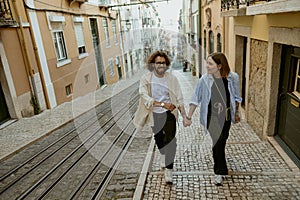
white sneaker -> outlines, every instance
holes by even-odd
[[[215,175],[215,180],[214,181],[215,185],[220,186],[223,184],[223,179],[222,175]]]
[[[173,176],[172,171],[174,170],[166,168],[165,171],[165,182],[171,184],[172,184],[172,179],[173,181],[172,176]]]
[[[166,166],[165,161],[165,155],[163,154],[161,154],[160,159],[160,166],[163,170]]]

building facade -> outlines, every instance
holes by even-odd
[[[107,84],[112,84],[118,81],[125,74],[123,63],[121,62],[123,54],[121,47],[120,26],[117,12],[108,8],[106,2],[89,0],[54,0],[50,2],[46,0],[36,1],[31,0],[20,1],[0,0],[1,7],[0,50],[1,59],[0,72],[1,88],[0,92],[1,100],[1,113],[0,124],[12,118],[28,117],[38,113],[45,109],[50,109],[59,105],[96,90]]]
[[[221,15],[220,16],[221,10],[221,1],[219,0],[203,0],[200,5],[201,5],[201,41],[202,47],[201,45],[202,50],[201,57],[201,64],[200,73],[202,74],[206,72],[206,59],[209,54],[215,52],[223,52],[223,47],[222,38],[224,33],[223,30],[223,19]]]
[[[223,41],[225,42],[223,50],[228,57],[230,64],[236,72],[240,74],[241,93],[243,98],[242,107],[244,108],[246,120],[260,137],[265,140],[268,136],[274,136],[281,145],[299,165],[300,151],[300,75],[300,4],[298,0],[247,1],[238,1],[224,0],[222,3],[222,16],[224,20],[223,28],[225,37]]]
[[[31,27],[26,13],[26,9],[22,2],[3,0],[1,1],[0,36],[0,56],[1,60],[0,69],[0,82],[1,114],[0,121],[4,122],[12,118],[20,118],[23,116],[28,116],[33,115],[34,111],[38,112],[46,107],[46,100],[44,97],[44,86],[41,82],[40,70],[41,70],[37,57],[36,45],[35,45]]]

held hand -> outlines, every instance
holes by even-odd
[[[171,111],[172,112],[176,107],[174,104],[170,103],[165,103],[164,108]]]
[[[184,127],[190,126],[192,123],[193,122],[185,117],[183,119],[183,123]]]
[[[241,122],[240,121],[240,117],[238,113],[236,113],[235,116],[235,123]]]

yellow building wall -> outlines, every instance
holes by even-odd
[[[272,27],[282,27],[291,28],[300,27],[300,12],[296,12],[294,13],[286,13],[267,15],[244,16],[242,17],[235,17],[233,22],[235,26],[246,26],[251,27],[251,38],[257,39],[259,40],[268,41],[269,33],[269,28]]]
[[[116,83],[119,79],[118,73],[117,66],[115,63],[115,60],[117,55],[121,55],[120,46],[120,38],[118,38],[118,43],[115,43],[114,39],[114,35],[112,27],[112,20],[108,19],[109,34],[109,38],[110,44],[107,48],[106,45],[104,30],[103,24],[101,23],[100,27],[101,33],[101,46],[104,63],[104,67],[106,78],[107,84],[111,84]],[[113,61],[114,71],[114,75],[112,76],[110,75],[109,60],[112,59]],[[118,27],[118,24],[115,25]],[[102,18],[101,21],[102,23]]]
[[[21,49],[20,42],[18,39],[18,35],[16,29],[12,28],[10,29],[6,29],[5,31],[1,31],[1,38],[6,52],[8,63],[10,67],[11,73],[14,83],[17,96],[19,96],[25,93],[30,91],[30,88],[28,76],[26,71],[24,58]]]
[[[224,23],[225,35],[224,39],[225,41],[224,46],[226,56],[227,55],[231,69],[235,71],[235,33],[234,31],[236,26],[247,27],[251,28],[250,38],[265,41],[269,41],[269,27],[280,27],[293,28],[300,27],[300,12],[296,12],[294,13],[286,13],[267,15],[244,16],[230,17],[224,17]]]
[[[64,102],[69,101],[76,97],[84,95],[99,88],[97,69],[95,58],[89,19],[90,17],[97,18],[97,22],[102,55],[105,74],[105,80],[109,85],[118,81],[118,74],[117,67],[115,65],[114,76],[110,77],[108,65],[108,60],[112,58],[114,62],[117,54],[121,56],[120,43],[115,45],[113,37],[113,33],[111,25],[111,21],[108,17],[110,41],[110,47],[102,47],[105,42],[104,28],[103,27],[102,18],[106,16],[109,17],[107,9],[86,3],[82,4],[76,2],[56,0],[52,0],[50,4],[48,0],[43,0],[39,1],[34,1],[35,8],[39,9],[36,12],[39,23],[40,30],[47,60],[48,68],[55,92],[56,100],[58,105]],[[46,18],[50,15],[59,16],[63,16],[65,20],[63,28],[64,37],[67,53],[67,59],[71,59],[71,62],[62,66],[57,66],[57,58],[52,36],[52,33],[49,20]],[[79,54],[77,44],[76,35],[75,35],[73,18],[74,16],[84,18],[83,24],[83,28],[87,57],[82,58],[78,58]],[[70,84],[72,84],[73,94],[68,96],[66,94],[65,87]],[[113,12],[110,17],[116,17]],[[50,5],[60,5],[56,7]]]
[[[1,36],[5,49],[7,58],[10,68],[14,83],[16,91],[17,97],[25,93],[30,92],[29,75],[30,70],[33,75],[38,72],[37,61],[36,63],[32,42],[29,31],[29,28],[24,27],[24,44],[23,41],[22,35],[20,32],[20,28],[9,28],[1,31]],[[26,56],[25,50],[25,46],[22,45],[26,45],[27,53],[28,53]],[[27,64],[26,59],[29,59]]]

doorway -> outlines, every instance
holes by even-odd
[[[293,154],[297,157],[298,161],[300,160],[300,48],[291,46],[283,45],[282,48],[282,52],[281,67],[280,76],[278,104],[276,122],[276,130],[275,134],[290,149]]]
[[[90,23],[92,38],[92,42],[93,42],[95,58],[97,67],[99,83],[100,85],[101,86],[105,84],[104,73],[101,49],[100,44],[100,42],[98,30],[97,19],[95,18],[90,18]]]
[[[10,119],[10,117],[8,109],[5,98],[4,93],[2,89],[2,86],[0,81],[0,125],[4,123]]]
[[[240,91],[242,99],[243,99],[241,103],[241,107],[245,108],[246,90],[246,65],[247,47],[247,37],[237,35],[236,38],[236,49],[238,49],[241,51],[236,51],[235,71],[239,74],[240,78]]]

